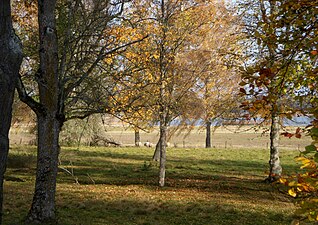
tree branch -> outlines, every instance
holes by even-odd
[[[16,87],[19,97],[19,99],[30,107],[37,115],[45,113],[45,110],[43,105],[37,102],[31,97],[28,95],[25,89],[25,87],[22,81],[21,76],[19,76],[19,77],[17,80]]]
[[[71,84],[67,87],[65,89],[65,96],[66,98],[69,94],[74,88],[79,86],[92,72],[96,67],[100,61],[104,59],[106,56],[118,51],[121,49],[142,41],[147,38],[148,38],[148,35],[147,35],[142,38],[135,41],[130,42],[112,49],[106,52],[102,52],[106,49],[107,46],[104,46],[101,50],[99,54],[96,59],[84,74],[75,82]]]

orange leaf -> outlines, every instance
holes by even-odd
[[[318,52],[317,50],[313,50],[312,49],[311,54],[315,56],[316,54],[317,56]]]

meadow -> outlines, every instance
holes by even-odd
[[[57,205],[58,225],[131,225],[135,224],[146,225],[154,225],[186,224],[201,225],[209,224],[224,225],[234,224],[243,225],[290,224],[295,217],[293,199],[286,194],[286,187],[279,184],[267,184],[263,182],[267,175],[269,151],[265,149],[257,148],[214,148],[210,149],[198,148],[169,148],[167,154],[166,188],[158,188],[158,163],[151,161],[153,149],[144,147],[139,148],[133,147],[63,147],[60,156],[60,168],[58,177],[56,201]],[[31,204],[35,178],[36,154],[36,147],[29,146],[13,145],[10,152],[5,184],[4,225],[20,225]],[[284,149],[280,152],[285,175],[294,173],[298,167],[293,158],[299,154],[298,150]]]

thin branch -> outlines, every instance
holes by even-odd
[[[77,81],[65,88],[65,96],[69,96],[68,95],[74,88],[79,86],[93,71],[101,60],[103,60],[106,56],[116,52],[126,47],[142,41],[147,38],[148,38],[148,35],[147,35],[142,38],[135,41],[130,42],[112,49],[106,52],[104,52],[107,46],[104,46],[101,50],[99,54],[96,59],[89,68]]]

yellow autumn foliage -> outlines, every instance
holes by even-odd
[[[291,176],[287,179],[283,178],[279,181],[284,184],[289,186],[288,194],[293,197],[298,199],[296,200],[298,208],[297,214],[304,216],[310,221],[318,221],[318,198],[317,194],[318,190],[318,150],[312,145],[306,146],[306,151],[294,160],[301,163],[300,168],[304,171],[296,175]],[[313,143],[317,142],[318,136],[318,127],[313,127],[308,131],[313,139]]]

